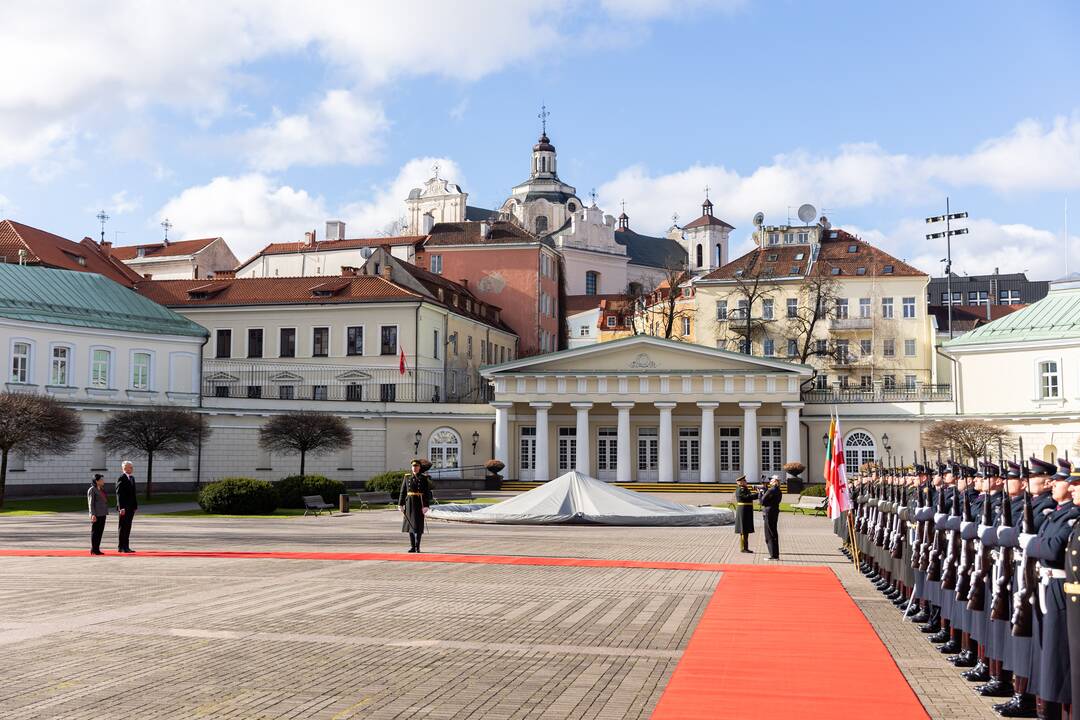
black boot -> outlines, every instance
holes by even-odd
[[[976,687],[975,690],[978,694],[984,697],[1011,697],[1014,693],[1014,685],[1010,682],[1006,682],[1000,678],[992,678],[988,683]]]
[[[951,637],[951,630],[945,628],[939,630],[928,638],[929,642],[935,644],[948,643]],[[955,650],[951,652],[956,652]]]
[[[976,666],[977,660],[975,653],[970,650],[965,650],[954,656],[947,659],[956,667],[972,668]]]
[[[958,654],[961,649],[960,641],[954,638],[950,638],[945,644],[938,648],[939,652],[946,655]]]
[[[991,679],[988,665],[980,660],[972,668],[965,672],[961,673],[961,677],[970,682],[980,682],[985,683]]]
[[[927,610],[916,605],[912,605],[913,612],[909,618],[911,622],[918,624],[924,624],[928,622],[930,618],[930,614]]]
[[[996,712],[1004,717],[1035,718],[1037,717],[1035,697],[1028,694],[1021,694],[1017,693],[1009,701],[1002,703],[996,704],[992,707]]]

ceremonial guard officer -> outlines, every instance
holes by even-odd
[[[770,478],[768,486],[760,492],[760,503],[762,507],[765,537],[770,559],[775,560],[779,559],[779,548],[778,523],[782,494],[779,475],[774,474]]]
[[[749,534],[754,532],[753,506],[755,497],[754,492],[748,487],[746,476],[742,476],[737,479],[737,486],[735,494],[735,531],[740,537],[740,551],[746,553],[752,552],[748,547]]]
[[[409,532],[411,543],[410,553],[419,553],[422,535],[425,528],[425,516],[433,500],[430,479],[428,475],[422,471],[422,462],[418,459],[414,459],[411,464],[411,473],[404,478],[399,493],[398,503],[403,515],[402,532]]]
[[[1066,600],[1066,614],[1071,674],[1071,694],[1073,706],[1080,700],[1080,523],[1075,523],[1068,543],[1065,568],[1066,576],[1063,588]],[[1074,505],[1080,507],[1080,469],[1073,469],[1070,479],[1070,491]]]

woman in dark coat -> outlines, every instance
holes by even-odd
[[[433,500],[429,476],[422,471],[422,464],[420,460],[416,459],[411,462],[411,473],[403,479],[399,494],[398,503],[403,515],[402,532],[409,532],[411,543],[410,553],[420,551],[421,537],[424,531],[425,515]]]
[[[753,507],[756,495],[748,486],[746,476],[738,477],[738,486],[735,493],[735,532],[740,535],[740,552],[748,553],[752,552],[748,546],[749,534],[754,532],[754,522]]]

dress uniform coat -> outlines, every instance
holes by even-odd
[[[770,486],[761,495],[760,503],[762,507],[765,537],[770,557],[779,558],[778,522],[782,493],[779,486]]]
[[[747,534],[755,532],[754,525],[754,520],[753,505],[756,495],[749,487],[740,486],[736,487],[735,496],[736,505],[735,512],[735,532],[738,534]]]
[[[422,473],[418,475],[408,475],[403,481],[399,492],[398,505],[403,508],[403,515],[402,532],[414,533],[418,535],[423,533],[425,517],[422,509],[430,506],[433,500],[429,475]]]
[[[1004,667],[1019,676],[1029,678],[1032,693],[1037,686],[1035,682],[1039,670],[1038,666],[1041,644],[1037,626],[1034,629],[1032,637],[1016,637],[1011,635],[1011,624],[1005,638]],[[1010,585],[1010,593],[1016,593],[1018,586],[1019,578],[1022,568],[1019,564],[1022,558],[1019,551],[1018,534],[1020,520],[1023,516],[1023,494],[1011,498],[1014,527],[998,530],[998,541],[1000,546],[1010,546],[1014,548],[1014,565]],[[1052,509],[1057,506],[1049,490],[1033,498],[1033,514],[1036,530],[1042,527]]]
[[[1070,660],[1065,612],[1064,574],[1066,552],[1075,524],[1080,515],[1080,509],[1070,501],[1062,504],[1048,516],[1037,536],[1027,547],[1027,555],[1039,560],[1040,587],[1038,592],[1040,613],[1037,613],[1041,643],[1038,668],[1037,696],[1048,702],[1067,704],[1071,702]]]
[[[1075,702],[1080,699],[1080,523],[1075,523],[1073,528],[1066,551],[1065,581],[1066,615],[1071,674],[1071,695]]]
[[[115,484],[115,492],[117,509],[125,511],[118,520],[119,530],[118,549],[122,551],[130,549],[129,544],[130,531],[135,513],[138,507],[136,483],[134,477],[125,473],[120,475]]]

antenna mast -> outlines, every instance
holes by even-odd
[[[101,233],[100,235],[102,245],[105,243],[105,225],[110,218],[102,208],[96,216],[100,223],[101,229]]]

